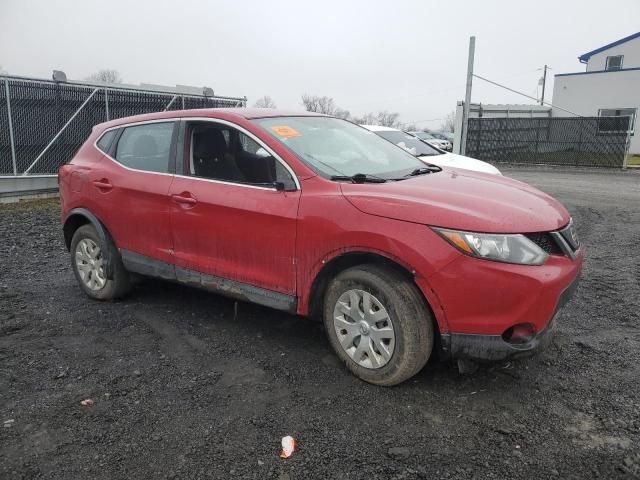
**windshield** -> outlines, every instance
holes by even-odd
[[[406,150],[413,155],[418,156],[428,156],[439,155],[442,153],[427,143],[412,135],[398,130],[390,130],[388,131],[377,131],[376,134]]]
[[[328,117],[279,117],[253,120],[270,135],[295,153],[305,163],[320,174],[327,177],[338,176],[352,176],[358,174],[370,175],[387,179],[393,179],[416,169],[426,167],[423,162],[379,137],[370,131],[344,120]]]

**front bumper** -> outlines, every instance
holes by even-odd
[[[550,342],[556,329],[557,319],[562,309],[575,293],[579,280],[579,275],[573,281],[561,294],[551,319],[543,330],[539,331],[529,342],[522,344],[516,344],[505,341],[501,335],[491,335],[456,333],[441,335],[442,349],[445,357],[455,359],[465,359],[477,361],[495,361],[525,357],[545,348]]]

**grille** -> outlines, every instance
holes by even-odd
[[[545,232],[538,233],[534,233],[526,234],[525,236],[535,243],[546,252],[551,255],[563,255],[564,253],[553,237],[549,233]]]
[[[567,243],[573,252],[579,248],[580,244],[575,228],[572,221],[571,221],[568,226],[563,229],[559,232]]]

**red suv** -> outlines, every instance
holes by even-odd
[[[549,336],[557,313],[573,292],[584,256],[568,213],[559,202],[532,187],[509,178],[429,165],[372,132],[344,120],[310,113],[285,113],[274,110],[213,109],[193,111],[165,112],[121,119],[98,125],[72,161],[59,170],[64,237],[79,286],[93,299],[106,300],[121,297],[130,290],[132,273],[163,278],[305,316],[322,317],[331,346],[349,369],[362,380],[381,385],[396,385],[417,373],[436,349],[443,358],[462,360],[498,360],[524,355],[541,346]]]

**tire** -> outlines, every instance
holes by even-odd
[[[367,382],[383,386],[396,385],[412,377],[422,369],[430,357],[434,342],[433,317],[420,292],[414,284],[392,269],[374,265],[363,265],[347,269],[336,276],[329,284],[324,298],[323,319],[328,338],[337,355],[354,375]],[[352,309],[357,300],[358,310]],[[363,337],[367,343],[361,345]],[[369,315],[364,313],[368,306]]]
[[[93,225],[87,224],[78,228],[73,235],[70,247],[72,269],[80,287],[90,298],[98,300],[112,300],[120,298],[127,294],[131,288],[130,276],[124,267],[119,253],[111,243],[103,245]],[[113,279],[105,279],[101,266],[102,252],[105,248],[109,248],[113,266]]]

